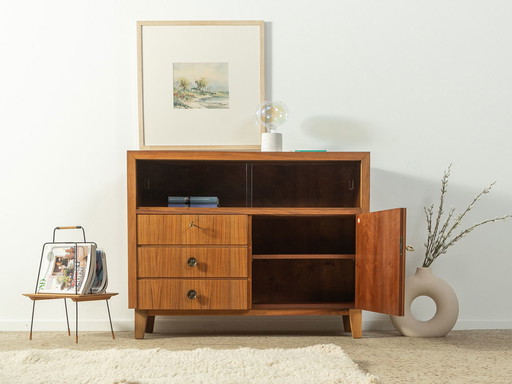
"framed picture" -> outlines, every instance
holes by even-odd
[[[264,99],[264,21],[138,21],[139,126],[139,143],[141,149],[242,149],[251,150],[260,148],[261,126],[256,122],[255,115],[257,107]]]

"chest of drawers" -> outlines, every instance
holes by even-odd
[[[209,310],[241,310],[249,308],[248,293],[248,215],[157,215],[139,215],[137,219],[138,239],[137,262],[138,275],[137,290],[137,307],[144,310],[188,310],[192,309]]]

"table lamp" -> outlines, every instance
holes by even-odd
[[[277,132],[276,131],[277,127],[287,121],[288,117],[288,109],[286,105],[279,101],[264,101],[258,108],[256,112],[256,118],[259,123],[265,127],[265,132],[262,133],[261,142],[261,151],[282,151],[282,134]]]

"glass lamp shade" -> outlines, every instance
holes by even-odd
[[[259,123],[265,126],[266,132],[270,132],[274,131],[280,125],[286,122],[288,118],[288,109],[286,105],[282,102],[278,101],[264,101],[258,108],[256,112],[256,118]]]

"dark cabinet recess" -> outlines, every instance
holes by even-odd
[[[140,160],[137,164],[136,174],[137,182],[137,207],[166,207],[168,196],[218,196],[221,207],[314,207],[318,208],[339,207],[360,207],[360,163],[355,161],[343,162],[338,161],[297,163],[291,162],[211,161],[196,160],[192,161]]]
[[[355,215],[331,216],[290,216],[252,216],[252,233],[253,255],[274,254],[355,254]]]
[[[298,163],[284,162],[282,163],[255,163],[252,168],[252,187],[253,195],[252,202],[254,207],[354,207],[359,206],[360,164],[356,162],[304,162]]]
[[[301,304],[305,305],[350,302],[354,302],[355,288],[355,275],[354,260],[267,260],[253,260],[253,304]]]
[[[248,175],[246,162],[233,162],[177,161],[170,161],[161,160],[157,161],[138,161],[137,166],[137,206],[142,207],[166,207],[168,196],[218,196],[222,207],[245,207],[247,203],[247,181]]]

